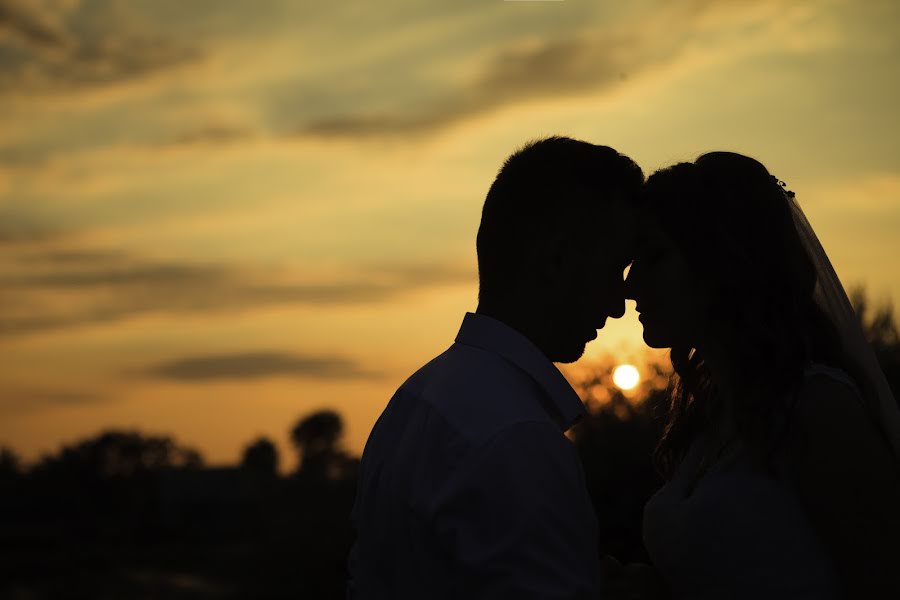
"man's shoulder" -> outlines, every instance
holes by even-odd
[[[516,366],[498,355],[482,349],[457,343],[415,372],[400,388],[401,393],[415,397],[437,413],[448,426],[472,444],[480,444],[505,429],[524,422],[553,422],[542,405],[543,391],[534,379]]]

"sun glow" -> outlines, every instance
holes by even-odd
[[[615,385],[624,390],[630,390],[637,386],[640,381],[640,374],[635,366],[627,364],[616,367],[613,373],[613,381]]]

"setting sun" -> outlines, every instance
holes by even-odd
[[[636,367],[627,364],[616,367],[613,373],[613,381],[618,387],[624,390],[629,390],[635,388],[640,381],[640,375]]]

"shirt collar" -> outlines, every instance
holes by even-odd
[[[568,429],[585,414],[584,404],[561,373],[525,335],[496,319],[485,315],[468,312],[465,316],[456,339],[457,343],[479,348],[497,354],[521,369],[537,382],[551,400],[553,409],[557,412],[556,417],[564,431]]]

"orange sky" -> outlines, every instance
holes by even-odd
[[[378,2],[108,0],[0,0],[0,349],[0,444],[11,445],[28,460],[106,427],[134,426],[196,445],[212,463],[237,460],[244,444],[264,433],[287,449],[287,431],[299,416],[316,408],[335,407],[347,418],[349,448],[357,452],[392,391],[413,370],[450,344],[464,312],[476,306],[474,239],[483,196],[504,157],[529,138],[559,133],[617,147],[648,171],[717,148],[756,156],[795,191],[845,283],[866,283],[875,298],[900,298],[900,271],[892,264],[900,249],[899,3],[884,1],[695,0],[690,2],[643,1],[624,3],[382,0]],[[639,327],[632,312],[603,331],[587,355],[611,351],[631,359],[642,352]]]

